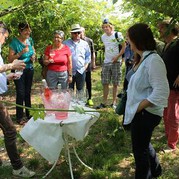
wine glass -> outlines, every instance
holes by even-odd
[[[23,74],[23,70],[15,70],[15,79],[14,77],[15,80],[20,79],[21,75]]]
[[[52,64],[54,62],[53,57],[54,59],[55,53],[55,51],[51,49],[49,54],[50,58],[49,60]]]
[[[79,90],[78,92],[77,90],[77,95],[78,103],[83,106],[85,106],[86,102],[86,94],[84,90]]]
[[[54,59],[52,58],[56,55],[55,54],[54,50],[50,50],[49,57],[50,55],[50,58]]]

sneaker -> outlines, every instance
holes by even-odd
[[[117,106],[114,104],[112,104],[109,106],[115,110]]]
[[[106,105],[102,103],[100,105],[95,108],[98,109],[106,108]]]
[[[17,119],[17,123],[20,125],[24,125],[26,123],[26,119],[25,121],[22,117],[21,119]]]
[[[86,105],[93,106],[94,104],[92,100],[93,99],[89,99],[89,101],[88,99]]]
[[[5,149],[2,147],[0,147],[0,152],[4,151]]]
[[[176,149],[177,148],[173,149],[168,146],[166,148],[162,149],[162,152],[165,153],[171,153],[175,152]]]
[[[17,170],[13,170],[13,172],[12,172],[14,176],[24,177],[29,178],[33,177],[35,174],[35,172],[31,171],[24,166],[22,168]]]

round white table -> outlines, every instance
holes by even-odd
[[[56,119],[54,114],[48,115],[44,119],[37,119],[35,122],[33,118],[31,118],[28,122],[25,126],[24,126],[20,132],[20,134],[25,141],[26,141],[47,160],[51,163],[55,163],[54,164],[47,174],[44,177],[44,178],[52,171],[56,164],[60,155],[60,153],[63,147],[64,147],[67,152],[71,176],[72,179],[74,178],[72,169],[71,160],[69,149],[69,142],[68,138],[69,136],[73,138],[77,141],[83,140],[88,133],[89,130],[92,125],[96,122],[99,117],[100,114],[93,109],[87,107],[83,107],[85,111],[86,110],[90,110],[93,112],[87,112],[84,114],[80,114],[76,112],[71,112],[68,114],[68,118],[64,120],[58,120]],[[90,169],[92,169],[85,164],[84,164],[78,156],[74,147],[73,145],[73,149],[76,156],[81,163]]]

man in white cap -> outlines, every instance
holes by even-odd
[[[111,22],[110,23],[108,19],[104,19],[102,26],[104,33],[101,37],[101,39],[104,45],[105,49],[105,57],[104,62],[102,68],[101,76],[101,80],[103,87],[103,102],[95,108],[99,109],[107,107],[108,96],[109,92],[109,86],[112,81],[113,87],[112,85],[113,96],[112,103],[110,106],[115,109],[116,108],[117,92],[121,76],[121,68],[122,56],[124,52],[125,48],[124,38],[123,37],[122,33],[114,31],[114,27]]]
[[[76,88],[78,91],[82,91],[84,86],[86,73],[86,68],[87,70],[88,65],[91,61],[91,54],[90,49],[88,43],[80,38],[81,30],[81,28],[79,24],[73,24],[71,27],[71,39],[69,39],[63,42],[65,44],[70,48],[72,55],[72,83],[69,84],[69,88],[70,88],[74,89],[74,85],[76,84]]]

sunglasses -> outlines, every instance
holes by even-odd
[[[73,34],[81,34],[81,32],[73,32]]]

